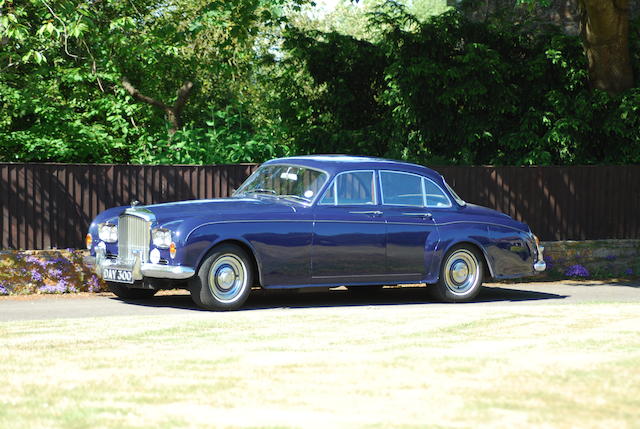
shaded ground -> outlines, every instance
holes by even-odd
[[[186,312],[200,311],[193,303],[186,291],[177,290],[164,292],[151,299],[127,302],[118,299],[111,294],[45,295],[22,297],[7,297],[0,299],[0,321],[95,317],[108,316],[179,314]],[[560,303],[564,304],[596,302],[640,302],[640,283],[621,281],[565,281],[561,282],[512,283],[494,283],[484,287],[476,302],[456,305],[475,306],[521,304],[527,305]],[[344,288],[322,292],[313,291],[298,293],[290,291],[254,291],[244,307],[243,311],[285,308],[309,308],[336,307],[421,305],[429,307],[453,305],[439,303],[431,298],[425,287],[404,287],[400,288],[386,288],[378,293],[363,295],[351,293]]]

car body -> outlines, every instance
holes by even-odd
[[[234,309],[241,306],[253,286],[267,289],[341,286],[356,287],[421,283],[432,285],[440,298],[446,301],[466,301],[475,297],[485,277],[500,279],[528,276],[545,269],[541,247],[527,225],[497,211],[466,203],[458,197],[440,174],[424,166],[379,158],[331,155],[318,155],[275,159],[262,164],[230,198],[111,208],[99,214],[88,229],[87,244],[91,255],[89,261],[117,295],[126,298],[143,298],[162,288],[187,287],[197,305],[214,310]]]

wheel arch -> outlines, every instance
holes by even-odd
[[[445,261],[445,257],[454,247],[464,245],[468,246],[477,250],[480,255],[482,255],[483,260],[484,264],[484,272],[485,278],[494,278],[494,268],[490,262],[491,260],[486,250],[482,244],[470,238],[453,242],[452,242],[443,250],[442,257],[438,270],[438,276],[439,278],[441,266]]]
[[[255,274],[255,279],[260,286],[262,285],[261,270],[255,251],[251,245],[243,240],[232,238],[225,239],[222,239],[211,244],[207,250],[202,255],[199,259],[196,269],[197,273],[200,267],[209,254],[217,247],[226,244],[236,245],[245,251],[250,258]]]

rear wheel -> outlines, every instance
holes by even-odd
[[[241,248],[232,244],[223,244],[213,249],[205,259],[201,265],[196,276],[190,280],[190,292],[193,300],[198,306],[211,310],[234,310],[242,306],[250,292],[254,277],[252,261],[247,253]]]
[[[157,290],[153,289],[149,289],[131,288],[118,283],[112,282],[106,282],[109,290],[118,297],[126,300],[130,300],[150,298],[154,296]]]
[[[465,302],[474,299],[477,295],[483,282],[484,267],[483,258],[474,247],[467,245],[459,245],[451,249],[446,255],[442,264],[438,283],[434,286],[437,298],[446,302]]]

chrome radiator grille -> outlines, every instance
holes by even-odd
[[[150,223],[144,219],[139,217],[125,214],[119,217],[118,226],[118,255],[119,259],[131,260],[135,259],[135,254],[139,252],[141,262],[147,262],[149,253],[150,231]]]

